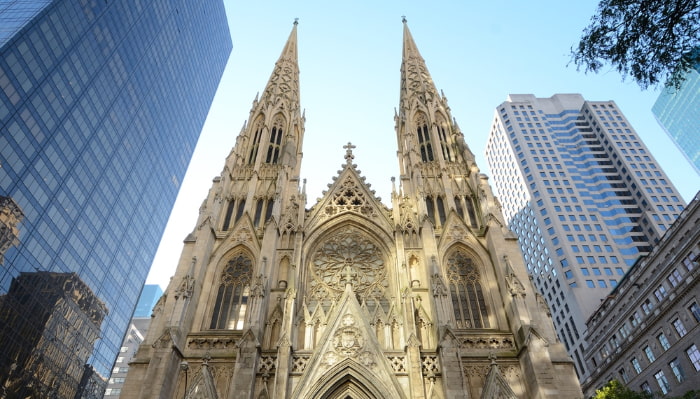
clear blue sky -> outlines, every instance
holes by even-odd
[[[233,43],[233,50],[148,279],[148,283],[166,286],[177,265],[185,236],[195,228],[199,206],[206,196],[214,177],[219,174],[249,112],[256,93],[262,91],[289,34],[295,17],[299,17],[298,42],[302,107],[306,110],[306,128],[301,178],[307,178],[308,208],[314,204],[344,161],[342,145],[350,141],[356,145],[354,161],[385,204],[389,205],[392,176],[399,176],[393,116],[398,103],[402,37],[401,15],[405,15],[414,38],[438,89],[444,91],[452,111],[482,171],[489,174],[483,153],[494,110],[510,94],[530,93],[542,98],[558,93],[581,93],[587,100],[614,100],[632,124],[686,200],[690,200],[700,188],[700,178],[667,137],[650,112],[659,90],[642,91],[632,80],[624,81],[613,69],[597,74],[585,74],[569,64],[569,53],[596,9],[597,1],[433,1],[239,1],[225,0]]]

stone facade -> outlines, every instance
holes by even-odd
[[[700,193],[680,215],[678,219],[649,256],[640,259],[587,322],[588,333],[586,339],[589,345],[586,354],[586,360],[592,372],[584,384],[584,389],[588,396],[614,378],[638,392],[644,390],[677,396],[700,386],[700,288],[698,284],[700,267]]]
[[[306,210],[306,193],[299,181],[305,120],[299,106],[296,23],[262,96],[254,101],[249,122],[244,126],[220,176],[215,178],[194,230],[186,239],[178,270],[156,309],[151,329],[130,366],[122,398],[438,398],[582,398],[571,358],[557,339],[546,307],[531,285],[521,259],[516,237],[505,227],[500,206],[453,119],[444,97],[437,91],[405,23],[399,112],[395,116],[401,177],[397,188],[394,181],[390,209],[380,202],[354,163],[353,144],[345,145],[345,161],[322,198]]]

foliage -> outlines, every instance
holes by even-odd
[[[630,75],[643,89],[663,83],[669,86],[679,88],[687,72],[695,65],[700,64],[700,0],[601,0],[589,26],[585,28],[578,46],[571,51],[572,60],[578,69],[584,68],[586,72],[599,72],[605,63],[609,63],[625,77]]]
[[[597,390],[593,399],[653,399],[657,396],[646,392],[637,392],[632,390],[616,380],[611,380],[601,389]],[[700,391],[693,390],[687,392],[683,395],[678,397],[672,397],[662,396],[663,398],[672,399],[676,398],[679,399],[700,399]]]

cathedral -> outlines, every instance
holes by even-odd
[[[130,364],[122,398],[258,399],[263,398],[336,399],[423,398],[583,398],[573,363],[555,332],[547,305],[534,289],[524,267],[516,236],[506,227],[499,204],[453,118],[444,96],[437,91],[404,19],[400,101],[395,117],[400,181],[392,180],[391,209],[380,202],[353,161],[353,144],[344,145],[342,168],[319,200],[307,210],[304,182],[299,182],[305,119],[300,107],[296,21],[262,95],[254,101],[249,118],[200,209],[197,224],[185,240],[179,264],[167,290],[154,309],[151,328]]]

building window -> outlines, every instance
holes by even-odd
[[[119,388],[107,388],[105,392],[105,395],[120,395],[121,393],[121,389]]]
[[[680,319],[676,318],[672,323],[679,336],[682,337],[686,335],[687,331],[685,327]]]
[[[647,315],[651,312],[653,308],[653,304],[651,303],[650,299],[646,299],[643,303],[642,306],[643,312],[644,310],[645,315]]]
[[[450,283],[450,290],[456,323],[458,328],[490,328],[487,307],[485,301],[481,284],[480,273],[472,258],[464,252],[458,251],[449,256],[448,265],[447,276]]]
[[[644,353],[645,353],[648,360],[650,364],[654,362],[655,360],[655,356],[652,350],[649,346],[646,346],[644,349]]]
[[[631,359],[631,363],[634,369],[637,374],[640,374],[642,370],[641,366],[637,358],[635,357]]]
[[[127,352],[129,348],[127,347],[129,346],[123,346],[120,348],[120,352],[122,353]]]
[[[678,285],[682,278],[679,271],[675,268],[674,268],[671,273],[668,277],[668,280],[672,287],[676,287]]]
[[[629,379],[629,377],[624,367],[619,369],[619,374],[622,379],[624,383],[628,383]]]
[[[263,124],[262,119],[259,119],[256,125],[254,134],[249,155],[248,164],[253,165],[255,164],[256,159],[259,145],[262,134],[263,128]]]
[[[210,326],[211,329],[242,329],[246,312],[252,274],[252,263],[250,259],[243,255],[239,255],[232,260],[228,262],[220,276],[220,281],[216,300]]]
[[[270,133],[270,137],[266,159],[266,163],[273,164],[278,163],[283,133],[283,127],[284,119],[280,117],[277,117],[274,123]]]
[[[447,125],[441,117],[438,123],[437,129],[438,131],[438,135],[442,151],[443,157],[446,162],[451,162],[455,160],[452,157],[450,149],[450,145],[446,131],[445,126]]]
[[[688,309],[692,314],[697,322],[700,322],[700,306],[695,302],[691,304]]]
[[[692,345],[692,346],[686,349],[686,353],[690,361],[693,365],[696,371],[700,371],[700,352],[695,344]]]
[[[660,388],[663,394],[667,394],[670,389],[669,383],[664,374],[663,371],[660,371],[655,374],[655,377]]]
[[[670,344],[664,333],[660,333],[657,337],[657,338],[663,349],[663,350],[667,350],[670,348]]]
[[[645,392],[649,394],[652,394],[652,391],[650,385],[645,381],[640,385],[640,389]]]
[[[629,320],[630,320],[632,327],[635,327],[641,323],[641,318],[638,312],[636,311],[635,311]]]
[[[684,373],[679,361],[677,358],[676,358],[669,362],[669,366],[673,373],[676,379],[679,383],[683,382],[685,379]]]
[[[665,289],[663,286],[659,286],[654,292],[654,294],[659,302],[660,302],[665,298],[667,294]]]
[[[421,155],[421,160],[424,162],[434,161],[434,158],[428,125],[424,115],[421,114],[417,119],[416,123],[417,127],[417,134],[419,142],[419,146]]]

